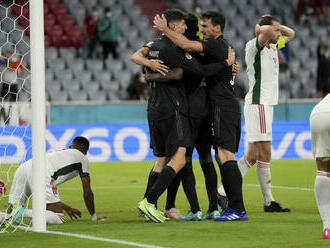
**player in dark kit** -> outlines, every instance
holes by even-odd
[[[170,160],[159,174],[146,198],[138,204],[138,208],[151,220],[155,222],[164,222],[166,219],[162,212],[156,209],[155,204],[160,196],[170,184],[178,172],[182,169],[185,164],[185,156],[187,148],[192,148],[192,143],[190,127],[188,116],[188,104],[183,79],[169,82],[152,82],[151,86],[152,90],[148,103],[148,119],[151,141],[151,146],[155,155],[159,158],[169,158]],[[202,65],[188,53],[178,47],[165,36],[148,44],[148,58],[134,56],[140,53],[146,56],[146,50],[140,49],[137,53],[132,56],[132,60],[142,65],[149,65],[148,59],[155,60],[161,60],[170,68],[180,67],[185,72],[197,75],[202,75],[206,76],[213,75],[225,68],[228,62],[223,61],[207,65]],[[182,34],[186,30],[185,19],[185,15],[181,10],[172,9],[164,12],[170,28],[176,32]]]
[[[241,130],[241,112],[239,103],[234,94],[231,66],[216,75],[205,78],[208,88],[208,94],[211,105],[213,139],[213,143],[216,153],[216,159],[219,165],[221,174],[222,182],[228,197],[228,206],[224,209],[219,218],[215,218],[216,221],[240,221],[248,219],[243,202],[242,189],[242,177],[237,165],[235,158],[235,154],[238,150]],[[187,51],[192,51],[203,52],[205,60],[209,63],[219,62],[226,58],[229,45],[223,36],[223,32],[225,25],[225,18],[222,13],[215,11],[207,11],[202,16],[202,32],[205,38],[202,42],[189,40],[184,36],[174,32],[169,29],[165,18],[157,15],[154,20],[155,27],[161,31],[171,39],[176,44]]]
[[[201,166],[204,174],[206,187],[209,200],[209,209],[204,217],[199,207],[195,186],[195,179],[192,168],[192,155],[193,149],[188,149],[186,156],[186,164],[169,187],[167,193],[167,198],[165,210],[165,216],[171,218],[179,218],[185,221],[198,221],[204,219],[213,219],[220,216],[217,206],[217,200],[216,196],[217,188],[217,175],[212,161],[211,150],[211,136],[209,112],[209,106],[207,96],[206,86],[204,77],[187,73],[183,73],[183,77],[188,98],[189,112],[189,116],[194,146],[198,153]],[[180,212],[175,207],[175,199],[181,180],[182,182],[184,191],[190,204],[191,208],[187,215],[182,218]],[[199,28],[197,15],[192,14],[188,14],[186,21],[187,30],[184,35],[191,40],[201,40],[197,34]],[[160,73],[146,73],[146,80],[160,80],[164,81],[166,79],[170,80],[179,75],[171,73],[175,70],[173,69],[163,77]],[[190,53],[194,58],[203,63],[203,56],[199,53]]]

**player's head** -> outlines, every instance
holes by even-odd
[[[258,23],[260,26],[267,25],[271,26],[272,30],[272,36],[269,42],[272,43],[276,44],[278,40],[281,35],[280,28],[280,21],[275,17],[271,15],[267,14],[265,15],[264,15],[259,19]]]
[[[188,39],[195,40],[200,38],[197,36],[197,32],[199,31],[199,25],[197,16],[195,14],[189,13],[187,16],[186,20],[186,24],[187,28],[184,34]]]
[[[172,30],[178,33],[183,34],[187,28],[186,23],[185,25],[186,13],[178,9],[172,8],[170,9],[165,10],[164,14],[168,24],[168,27]]]
[[[218,11],[214,11],[210,10],[203,13],[202,16],[201,31],[203,34],[205,38],[217,38],[221,35],[223,34],[226,22],[225,16],[220,12]]]
[[[89,147],[89,140],[87,138],[80,136],[78,136],[74,138],[71,145],[70,144],[70,148],[79,150],[80,151],[84,154],[86,155],[88,151]]]

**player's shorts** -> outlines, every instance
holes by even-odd
[[[238,150],[241,132],[241,114],[236,112],[227,111],[226,109],[222,109],[220,105],[215,105],[212,109],[212,121],[211,126],[213,141],[213,146],[216,151],[218,146],[229,151],[235,154]]]
[[[313,113],[310,118],[310,124],[312,139],[312,152],[315,159],[328,160],[330,160],[330,113]]]
[[[198,150],[210,149],[212,145],[212,139],[211,124],[211,120],[210,116],[207,116],[203,118],[190,118],[192,137],[193,137],[193,141],[194,147]]]
[[[15,173],[12,185],[10,191],[9,198],[8,202],[12,204],[19,203],[24,205],[28,199],[32,194],[32,161],[28,161],[19,166],[19,167]],[[46,188],[46,203],[52,203],[59,202],[60,198],[57,192],[56,188],[53,183],[53,179],[49,176],[46,176],[45,180]]]
[[[165,119],[157,120],[148,120],[150,136],[150,146],[153,150],[154,155],[158,157],[169,157],[173,156],[179,147],[193,148],[189,119],[185,116],[176,111],[175,115]]]
[[[272,141],[272,132],[273,110],[273,105],[245,104],[244,108],[244,112],[246,131],[246,140],[251,143],[255,142],[264,141]]]

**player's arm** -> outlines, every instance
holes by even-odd
[[[90,181],[90,177],[88,176],[84,176],[81,178],[83,189],[83,195],[85,204],[91,216],[91,220],[95,221],[96,220],[104,220],[107,218],[104,216],[96,216],[95,209],[94,200],[94,196],[93,192],[91,188]]]
[[[280,31],[285,41],[285,43],[286,43],[292,40],[295,36],[295,31],[292,29],[284,25],[280,25]]]
[[[256,24],[255,29],[255,33],[257,37],[257,43],[259,47],[257,48],[261,48],[264,47],[267,41],[271,38],[272,34],[272,26],[270,25],[264,25],[260,26],[259,24]]]
[[[161,16],[157,14],[154,18],[154,28],[155,28],[161,31],[178,46],[187,51],[192,51],[201,52],[203,51],[203,47],[201,42],[197,41],[193,41],[188,39],[183,35],[175,32],[169,29],[167,25],[167,21],[164,15],[164,14]]]
[[[172,68],[174,69],[170,69],[166,74],[167,75],[163,75],[159,73],[151,73],[147,72],[145,75],[145,77],[146,81],[150,81],[165,82],[180,80],[182,78],[183,74],[183,69],[181,68]]]
[[[228,50],[228,59],[216,63],[201,65],[197,60],[192,57],[191,58],[187,58],[187,56],[183,56],[182,60],[178,60],[178,64],[175,67],[179,66],[186,72],[197,75],[202,76],[209,77],[207,76],[212,76],[220,72],[229,66],[231,66],[235,61],[235,53],[233,49],[229,47]]]
[[[164,65],[163,61],[159,60],[149,60],[147,57],[147,56],[149,52],[149,48],[147,47],[143,47],[136,51],[131,57],[131,59],[135,64],[145,66],[156,72],[158,72],[164,75],[168,72],[168,67],[165,65]]]

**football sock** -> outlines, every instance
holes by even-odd
[[[262,193],[264,198],[264,202],[266,206],[269,206],[271,203],[271,201],[275,201],[272,194],[271,187],[271,180],[270,163],[267,162],[257,161],[257,169],[256,167],[257,176],[259,183],[261,187]]]
[[[45,214],[46,216],[46,223],[49,224],[63,224],[64,220],[64,214],[62,213],[56,213],[48,210],[47,209]],[[23,217],[32,218],[32,210],[30,209],[26,209]]]
[[[152,187],[156,181],[159,174],[159,172],[154,172],[153,169],[153,167],[149,174],[147,185],[146,192],[145,190],[144,198],[146,198]]]
[[[172,182],[167,189],[167,194],[166,205],[165,210],[168,210],[172,208],[175,208],[175,201],[178,189],[180,184],[181,178],[181,170],[173,180]]]
[[[197,213],[195,212],[200,211],[200,208],[196,191],[196,182],[194,174],[192,168],[192,164],[190,163],[186,163],[186,165],[182,168],[180,172],[182,173],[182,180],[183,188],[191,208],[192,213]]]
[[[321,218],[323,222],[324,229],[326,228],[330,228],[330,173],[328,172],[318,170],[317,173],[315,181],[315,188],[314,188],[317,204]]]
[[[240,159],[237,163],[238,163],[238,167],[241,173],[242,177],[244,176],[251,167],[252,166],[248,163],[249,162],[245,160],[244,157]],[[218,190],[218,193],[223,196],[226,196],[226,192],[224,190],[223,186],[221,185]]]
[[[237,161],[235,160],[229,160],[222,165],[220,166],[220,170],[222,179],[222,183],[227,194],[228,200],[228,206],[234,210],[240,212],[245,211],[244,202],[243,204],[242,185],[242,176],[238,168]]]
[[[201,165],[203,172],[205,180],[205,184],[207,192],[209,203],[209,207],[208,211],[211,212],[217,210],[218,210],[217,203],[217,196],[216,198],[217,190],[217,177],[216,170],[215,170],[213,162],[209,162],[207,163],[202,163]]]
[[[147,196],[147,200],[149,203],[156,204],[157,201],[160,196],[172,182],[173,180],[176,176],[176,174],[172,167],[168,166],[165,166],[161,173],[159,173],[159,174],[156,181],[152,187],[148,195]]]

